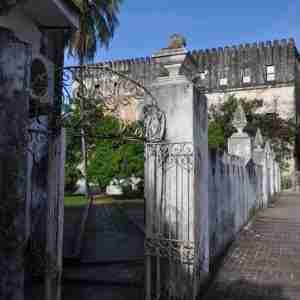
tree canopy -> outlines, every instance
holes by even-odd
[[[251,137],[254,137],[258,128],[260,128],[265,141],[269,139],[276,156],[276,160],[280,163],[283,168],[286,166],[286,161],[292,158],[291,155],[293,154],[292,150],[294,147],[297,129],[294,119],[285,120],[280,116],[278,111],[270,112],[258,112],[259,109],[263,107],[263,100],[259,99],[252,100],[250,101],[245,98],[238,98],[234,96],[230,96],[226,101],[219,105],[212,105],[209,109],[209,146],[213,148],[217,148],[225,150],[227,147],[227,139],[236,131],[232,124],[234,113],[236,110],[239,102],[242,104],[247,118],[248,123],[244,131],[248,133]]]
[[[104,115],[100,106],[96,112],[94,109],[92,119],[89,125],[85,124],[85,129],[88,159],[87,160],[87,177],[89,181],[103,189],[115,178],[120,179],[127,179],[132,175],[139,177],[143,177],[144,169],[144,143],[143,139],[136,138],[136,132],[142,129],[142,124],[138,123],[124,124],[124,122],[111,115]],[[76,187],[76,182],[84,175],[77,169],[83,160],[81,149],[81,144],[80,133],[77,125],[80,119],[80,109],[76,108],[71,115],[67,131],[66,179],[66,190],[70,192],[74,191]]]

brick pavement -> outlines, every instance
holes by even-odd
[[[230,249],[224,260],[216,277],[203,299],[206,300],[300,300],[300,194],[290,193],[282,193],[279,199],[274,206],[261,211],[255,218],[241,233]]]

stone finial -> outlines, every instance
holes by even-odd
[[[256,134],[254,142],[254,148],[261,149],[262,149],[263,143],[263,139],[260,128],[258,128]]]
[[[232,121],[233,126],[237,129],[239,134],[241,134],[243,133],[243,129],[246,127],[247,123],[247,121],[245,113],[241,103],[239,103],[237,108],[234,114],[233,123]]]
[[[168,77],[170,78],[179,76],[180,70],[181,67],[187,56],[187,51],[184,46],[185,46],[185,39],[181,36],[177,34],[176,34],[171,37],[169,45],[167,48],[163,48],[152,56],[155,62],[161,65],[164,69],[168,71],[169,75]]]
[[[267,141],[265,145],[265,152],[270,155],[271,153],[271,148],[270,141]]]
[[[186,38],[181,35],[176,33],[176,34],[171,35],[168,47],[168,49],[174,49],[185,48],[186,46]]]

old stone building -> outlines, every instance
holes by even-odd
[[[198,68],[194,75],[200,85],[203,86],[205,94],[208,99],[208,105],[223,103],[230,95],[234,95],[238,98],[246,98],[250,101],[254,99],[259,99],[263,100],[263,108],[260,112],[271,113],[277,111],[282,118],[299,122],[300,104],[300,65],[299,54],[293,39],[277,41],[278,40],[220,48],[216,49],[196,50],[190,52]],[[119,60],[102,63],[100,65],[106,65],[114,70],[125,73],[134,78],[146,86],[149,86],[158,75],[165,71],[156,63],[154,57],[148,57],[144,58]],[[133,100],[130,106],[121,107],[119,115],[123,119],[132,121],[140,118],[142,114],[143,102],[140,100]],[[296,158],[290,161],[290,171],[291,173],[300,168],[300,163],[299,152],[291,150],[291,156]],[[170,43],[169,47],[173,47]]]
[[[66,30],[76,30],[79,25],[79,11],[71,0],[16,1],[6,1],[0,1],[0,102],[1,106],[0,123],[0,185],[1,203],[0,207],[1,231],[6,230],[8,235],[1,234],[0,261],[0,299],[25,299],[34,299],[33,290],[33,279],[44,279],[46,289],[40,288],[41,293],[35,296],[40,299],[57,299],[59,295],[59,287],[55,285],[60,280],[62,269],[62,246],[64,197],[63,193],[64,179],[64,164],[63,133],[59,128],[54,132],[53,125],[59,109],[58,100],[61,75],[55,70],[62,70],[64,59],[64,36]]]

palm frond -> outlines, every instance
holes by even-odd
[[[74,33],[66,35],[67,45],[70,54],[79,58],[80,62],[89,61],[93,59],[99,47],[108,47],[109,43],[113,37],[116,27],[119,25],[118,16],[119,11],[122,0],[73,0],[80,10],[82,12],[80,18],[80,27],[78,31]]]

